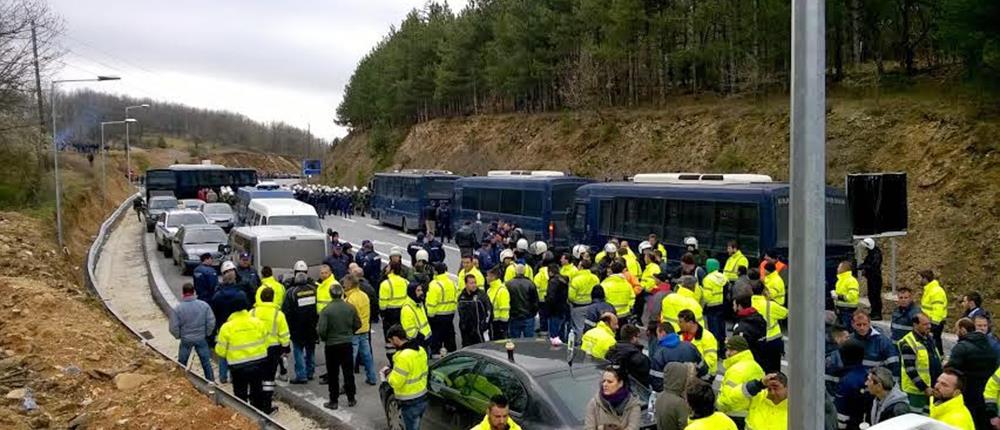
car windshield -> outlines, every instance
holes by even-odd
[[[233,213],[231,207],[227,204],[209,204],[204,206],[203,212],[207,214],[218,215],[230,215]]]
[[[172,198],[155,198],[150,200],[149,209],[161,209],[176,208],[178,204],[176,199]]]
[[[546,391],[554,394],[556,406],[569,413],[573,420],[575,425],[583,425],[587,406],[590,401],[598,392],[601,380],[602,372],[596,368],[562,372],[547,377],[541,380],[542,385],[547,387]],[[649,397],[649,390],[634,380],[631,380],[630,387],[632,393],[638,397],[644,408]]]
[[[320,265],[325,257],[326,251],[326,247],[325,240],[319,239],[313,239],[311,240],[288,240],[268,241],[260,243],[260,257],[257,263],[261,266],[269,266],[275,268],[291,268],[294,262],[300,260],[306,262],[308,266],[316,266]]]
[[[167,219],[167,227],[177,227],[190,224],[206,224],[207,222],[206,218],[201,213],[180,213],[176,214],[170,214]]]
[[[317,216],[313,215],[290,215],[286,216],[273,216],[268,218],[268,225],[278,225],[301,226],[317,231],[323,231]]]
[[[185,244],[196,244],[219,243],[227,243],[227,238],[225,234],[221,229],[216,228],[214,229],[200,229],[187,231],[185,234],[184,241]]]

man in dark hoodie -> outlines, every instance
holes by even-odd
[[[688,385],[689,377],[689,366],[683,363],[673,362],[666,364],[663,370],[663,391],[657,396],[655,404],[655,418],[657,425],[657,430],[682,430],[687,426],[690,410],[684,396]]]
[[[946,365],[962,373],[965,380],[965,387],[962,391],[965,405],[971,413],[977,429],[990,428],[990,418],[987,413],[983,394],[987,382],[997,367],[997,357],[984,334],[976,331],[974,322],[967,318],[963,318],[956,322],[956,332],[958,333],[959,341],[952,350]]]
[[[868,421],[871,426],[901,415],[911,413],[907,395],[896,386],[892,371],[883,367],[877,367],[869,370],[865,386],[874,399]]]
[[[752,299],[750,294],[742,294],[734,298],[734,310],[736,314],[736,322],[733,328],[733,335],[740,335],[749,342],[750,350],[758,363],[764,363],[764,357],[763,346],[767,329],[767,324],[764,318],[756,309],[752,307]]]
[[[650,385],[650,358],[643,354],[643,347],[640,340],[640,330],[633,325],[627,324],[621,328],[621,340],[609,349],[605,357],[609,362],[616,363],[624,367],[629,373],[634,378],[646,387]],[[684,393],[682,389],[677,393]]]
[[[591,304],[578,308],[572,313],[582,315],[582,325],[575,324],[578,333],[583,333],[592,328],[595,327],[601,316],[605,313],[615,313],[615,308],[605,300],[605,291],[601,285],[595,285],[591,292]]]
[[[560,344],[567,341],[567,337],[565,328],[570,318],[570,307],[568,299],[568,279],[560,274],[558,261],[553,259],[548,266],[549,279],[545,300],[547,312],[548,326],[547,330],[554,345]],[[559,339],[558,343],[555,339]]]
[[[865,348],[861,342],[852,338],[843,343],[840,347],[840,354],[843,364],[843,372],[836,387],[835,400],[839,428],[843,430],[858,430],[870,403],[870,397],[865,392],[865,381],[867,377],[867,372],[862,364]]]
[[[656,392],[662,391],[664,374],[662,370],[666,364],[671,362],[690,363],[697,368],[696,376],[700,378],[707,374],[707,367],[696,347],[687,342],[683,342],[675,332],[672,324],[668,322],[660,322],[656,329],[657,338],[656,342],[650,349],[651,362],[650,379],[650,387]]]
[[[484,334],[489,330],[492,310],[492,304],[485,290],[479,287],[474,274],[469,274],[459,281],[464,282],[464,286],[457,300],[457,311],[459,318],[459,327],[463,347],[486,341]]]

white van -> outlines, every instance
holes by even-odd
[[[245,222],[247,226],[279,225],[300,226],[320,232],[324,232],[316,211],[313,206],[294,199],[277,198],[275,199],[253,199],[249,203]]]
[[[274,226],[237,227],[233,229],[230,235],[230,245],[229,254],[234,262],[238,260],[240,253],[247,252],[251,254],[254,267],[259,274],[263,266],[270,266],[276,278],[280,280],[282,275],[291,277],[294,263],[300,259],[309,266],[309,276],[314,279],[318,279],[320,266],[327,253],[326,234],[299,226],[272,225]]]

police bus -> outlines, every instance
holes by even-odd
[[[581,243],[597,247],[603,246],[611,237],[639,242],[645,240],[650,233],[655,233],[666,248],[669,260],[678,260],[685,251],[684,238],[692,236],[697,239],[700,250],[724,263],[727,243],[735,239],[754,267],[767,250],[774,249],[787,257],[789,222],[789,184],[774,182],[766,175],[694,174],[668,174],[636,174],[630,182],[611,182],[586,185],[577,189],[571,216],[573,236]],[[826,261],[828,281],[834,279],[836,263],[849,258],[852,252],[852,226],[845,195],[842,190],[828,187],[826,191]]]
[[[146,171],[145,182],[147,202],[150,196],[162,195],[170,191],[177,199],[197,198],[198,191],[205,188],[209,188],[218,192],[221,187],[227,186],[236,191],[239,187],[256,185],[258,181],[256,170],[247,168],[228,168],[222,165],[208,164],[175,164],[163,169],[150,169]]]
[[[550,247],[569,248],[570,232],[567,222],[567,214],[573,203],[574,193],[580,186],[593,182],[593,180],[554,171],[489,171],[487,176],[462,178],[455,182],[455,208],[454,225],[456,230],[465,221],[481,221],[484,225],[496,221],[504,221],[516,224],[530,240],[545,240]]]
[[[389,172],[376,173],[369,187],[372,191],[371,209],[373,218],[378,219],[383,224],[399,227],[404,231],[419,230],[424,227],[423,209],[435,205],[451,204],[453,193],[452,183],[460,177],[449,171],[408,169]]]

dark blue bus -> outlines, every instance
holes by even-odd
[[[372,216],[381,223],[401,228],[403,231],[420,230],[424,228],[423,209],[434,204],[451,203],[453,194],[453,182],[461,177],[448,171],[408,169],[390,172],[376,173],[371,183],[372,195]]]
[[[593,180],[550,171],[490,171],[487,176],[462,178],[455,182],[455,209],[454,224],[456,229],[466,221],[481,221],[484,225],[496,221],[512,222],[522,229],[526,237],[532,240],[545,240],[551,247],[564,248],[569,246],[571,237],[566,215],[572,207],[575,192],[580,186],[593,182]]]
[[[702,175],[649,174],[637,175],[632,182],[611,182],[586,185],[578,189],[571,215],[574,238],[582,243],[597,247],[603,246],[610,237],[638,242],[646,239],[650,233],[655,233],[666,248],[669,260],[678,260],[685,251],[683,239],[691,235],[698,240],[700,249],[724,263],[728,241],[737,240],[754,268],[767,249],[775,249],[782,255],[788,256],[789,200],[790,186],[786,183],[771,182],[769,177],[758,175]],[[828,282],[835,278],[836,263],[852,257],[852,226],[843,190],[828,187],[826,194],[826,253]]]
[[[256,169],[242,168],[230,168],[220,165],[192,164],[176,164],[164,169],[150,169],[145,172],[145,186],[148,200],[150,196],[160,194],[170,190],[177,199],[187,199],[196,198],[199,190],[209,188],[217,192],[225,185],[235,191],[240,187],[257,185],[258,179]]]

